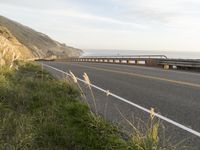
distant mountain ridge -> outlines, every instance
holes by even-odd
[[[0,36],[5,36],[3,37],[8,39],[7,40],[14,39],[16,39],[13,41],[18,41],[14,44],[18,43],[17,45],[21,44],[23,48],[23,50],[21,47],[21,55],[25,58],[52,58],[50,57],[59,58],[76,57],[81,55],[83,53],[82,50],[71,47],[64,44],[62,44],[52,39],[48,36],[42,33],[36,31],[30,28],[19,23],[6,18],[2,16],[0,16]],[[26,56],[22,55],[26,54]]]

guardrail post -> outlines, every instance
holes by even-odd
[[[164,69],[166,70],[170,69],[170,66],[168,64],[164,64]]]
[[[120,63],[127,64],[128,62],[128,60],[123,59],[123,61],[122,59]]]
[[[116,59],[115,61],[114,59],[114,63],[120,63],[120,60]]]
[[[112,63],[115,61],[112,59],[110,59],[109,62]]]
[[[134,60],[128,60],[128,64],[136,64],[136,61]]]

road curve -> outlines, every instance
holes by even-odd
[[[66,71],[70,70],[78,77],[82,78],[83,73],[86,72],[89,76],[93,84],[103,88],[103,89],[107,89],[118,95],[127,99],[148,109],[152,107],[158,112],[167,117],[175,121],[193,129],[200,132],[200,74],[198,73],[185,72],[181,71],[165,70],[158,68],[124,65],[110,64],[96,63],[58,62],[43,62],[61,70]],[[122,108],[126,110],[126,107]]]

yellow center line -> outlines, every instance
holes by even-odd
[[[175,80],[165,78],[152,76],[140,74],[136,73],[124,72],[121,71],[108,69],[96,67],[88,66],[77,64],[70,64],[70,65],[82,67],[92,69],[103,71],[108,72],[116,73],[126,75],[138,77],[149,79],[157,80],[173,83],[183,85],[194,87],[200,88],[200,84],[198,84],[187,82]]]

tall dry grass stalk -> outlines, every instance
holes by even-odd
[[[107,110],[109,101],[109,97],[111,93],[110,92],[108,89],[106,92],[106,101],[104,109],[104,114],[105,120],[107,117]]]
[[[85,82],[87,86],[91,89],[91,83],[89,78],[87,74],[85,73],[84,72],[83,77]]]
[[[75,75],[70,71],[69,72],[70,74],[74,82],[74,83],[78,83],[78,81]]]
[[[81,87],[78,81],[76,76],[74,75],[75,74],[70,71],[69,72],[70,76],[72,80],[78,87],[81,93],[81,94],[85,101],[88,105],[89,107],[89,102],[88,104],[87,99],[82,88]]]
[[[88,87],[89,87],[92,98],[94,106],[94,109],[96,110],[94,110],[97,116],[98,114],[97,108],[96,101],[91,85],[91,82],[88,75],[86,74],[88,73],[84,73],[83,76],[85,82]]]
[[[154,116],[155,118],[155,113],[154,108],[151,108],[150,113],[151,120],[153,120]]]

